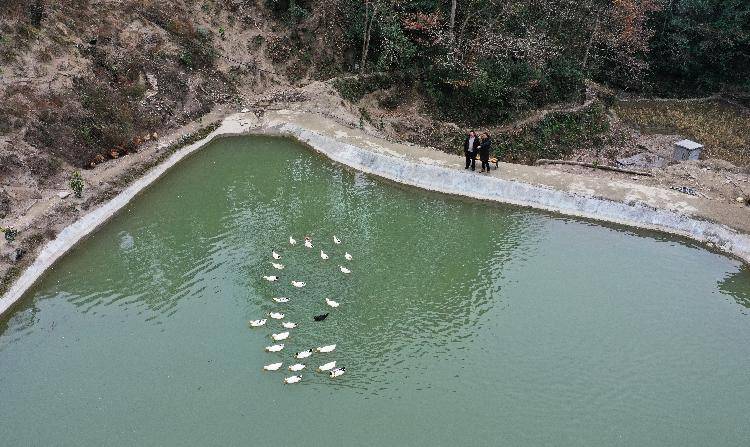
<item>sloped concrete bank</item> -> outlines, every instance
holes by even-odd
[[[629,203],[618,202],[590,196],[570,193],[520,182],[482,176],[434,165],[406,162],[396,158],[376,153],[347,144],[291,124],[279,126],[280,133],[297,139],[333,160],[361,171],[401,183],[433,191],[545,210],[563,214],[664,232],[682,236],[701,242],[710,242],[723,251],[750,263],[750,235],[740,233],[724,225],[697,219],[672,211],[655,208],[639,202]]]
[[[750,263],[750,236],[736,231],[724,225],[694,218],[671,210],[661,209],[638,202],[626,203],[494,177],[479,175],[440,165],[391,155],[372,149],[373,144],[354,145],[318,129],[313,130],[290,117],[286,120],[259,119],[249,114],[238,114],[226,118],[220,127],[205,138],[181,149],[125,189],[114,198],[67,227],[45,246],[36,259],[0,300],[0,316],[7,314],[31,286],[62,256],[111,218],[141,192],[181,160],[205,146],[217,137],[259,134],[291,137],[334,161],[364,172],[404,184],[432,191],[546,210],[563,214],[661,231],[686,237],[702,242],[710,242],[723,251]]]

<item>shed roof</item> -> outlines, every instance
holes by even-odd
[[[676,146],[679,146],[690,150],[702,148],[704,147],[703,145],[694,141],[688,139],[684,139],[675,143]]]

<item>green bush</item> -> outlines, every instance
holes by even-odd
[[[536,69],[521,61],[493,60],[479,62],[477,75],[469,78],[459,70],[447,69],[428,74],[428,90],[436,105],[439,113],[449,119],[474,125],[507,122],[530,110],[552,103],[572,100],[581,98],[583,75],[570,61],[556,61],[544,69]]]
[[[80,140],[87,145],[100,151],[127,145],[134,139],[140,118],[137,114],[137,105],[127,98],[123,92],[115,89],[110,85],[95,79],[79,79],[74,82],[77,86],[81,103],[89,119],[84,118],[75,130]]]
[[[296,23],[304,19],[308,15],[308,11],[303,8],[299,5],[293,0],[289,4],[288,10],[289,20],[294,23]]]
[[[210,35],[206,34],[196,33],[196,35],[191,37],[186,37],[181,41],[182,49],[179,58],[180,63],[189,68],[197,69],[210,68],[214,66],[217,53],[212,44],[210,39]]]
[[[82,193],[84,188],[84,184],[83,179],[79,171],[74,171],[69,181],[70,188],[74,191],[75,197],[80,198],[82,197]]]
[[[416,46],[406,37],[398,21],[393,17],[380,27],[380,45],[377,49],[378,55],[376,66],[377,70],[382,71],[401,69],[408,67],[415,55],[417,50]]]
[[[183,51],[179,56],[179,60],[181,64],[187,67],[193,67],[193,62],[191,53],[187,51]]]
[[[308,11],[295,0],[265,0],[265,4],[271,11],[275,18],[286,20],[291,26],[295,26],[300,21],[307,17]]]
[[[494,141],[495,155],[506,161],[531,164],[542,158],[551,159],[565,158],[577,147],[601,144],[601,135],[609,131],[609,123],[602,104],[596,102],[591,106],[578,112],[570,113],[550,113],[538,123],[523,128],[519,131],[511,131],[495,136]]]
[[[6,241],[10,243],[14,241],[17,237],[18,231],[12,227],[6,227],[4,228],[0,227],[0,231],[4,232],[4,237]]]
[[[398,73],[378,73],[370,75],[364,75],[341,79],[337,79],[333,82],[333,86],[340,94],[346,100],[356,103],[368,94],[378,90],[388,89],[395,85],[405,85],[412,82],[413,77],[407,72],[400,72]]]

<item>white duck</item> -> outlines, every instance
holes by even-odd
[[[281,341],[286,339],[289,337],[290,333],[289,331],[273,334],[270,334],[274,341]]]
[[[279,320],[283,319],[285,315],[283,313],[277,312],[271,312],[267,315],[269,316],[273,319],[275,319]]]
[[[290,245],[296,245],[297,242],[296,241],[291,235],[289,238],[289,241]]]
[[[334,243],[337,244],[341,244],[341,240],[334,235],[333,238]]]
[[[278,352],[284,349],[285,344],[276,344],[274,345],[268,346],[264,349],[268,352]]]
[[[333,345],[328,345],[316,348],[316,351],[322,353],[328,353],[334,351],[336,347],[336,344],[331,344]]]
[[[325,299],[327,305],[333,308],[335,308],[339,307],[340,303],[335,301],[328,298]]]
[[[283,321],[282,326],[287,329],[292,329],[297,327],[297,323],[291,322],[284,322]]]
[[[329,259],[329,256],[321,250],[320,253],[320,255],[321,259],[325,260]]]
[[[306,283],[302,281],[291,281],[291,285],[297,288],[301,288],[305,287]]]
[[[296,363],[298,364],[290,365],[288,369],[291,371],[296,372],[303,370],[305,367],[305,365],[300,363]]]
[[[280,263],[277,263],[271,262],[272,266],[277,269],[280,270],[284,269],[284,265]]]
[[[343,375],[345,371],[345,367],[338,367],[331,370],[330,375],[331,378],[334,378]]]
[[[277,260],[281,259],[281,257],[277,252],[273,251],[272,250],[272,255],[273,259]]]
[[[313,349],[309,349],[304,351],[298,352],[294,356],[298,359],[303,359],[311,356],[313,352]]]
[[[350,274],[351,272],[352,271],[343,266],[338,266],[340,267],[340,271],[345,274]]]
[[[270,282],[275,282],[279,280],[279,277],[277,276],[263,276],[263,280],[264,279]]]
[[[320,371],[328,371],[332,369],[336,366],[336,361],[333,361],[322,365],[317,369]]]
[[[267,321],[267,319],[259,319],[255,320],[250,320],[248,323],[250,327],[259,327],[265,325]]]
[[[304,246],[308,248],[313,248],[312,242],[310,238],[306,237],[304,241]]]
[[[296,375],[294,376],[288,377],[284,379],[284,383],[287,384],[293,384],[301,381],[302,380],[302,376],[300,375]]]
[[[275,297],[271,299],[277,303],[286,303],[290,301],[290,299],[286,297]]]
[[[352,255],[347,252],[346,251],[344,256],[346,260],[351,261],[353,259]]]
[[[267,365],[266,364],[263,368],[263,370],[270,371],[275,371],[279,369],[284,364],[281,362],[277,362],[279,363],[274,363]]]

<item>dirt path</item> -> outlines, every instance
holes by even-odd
[[[489,131],[494,135],[541,122],[545,117],[551,113],[573,113],[578,112],[587,108],[597,99],[591,87],[587,87],[584,101],[582,103],[572,104],[568,103],[558,104],[546,107],[525,118],[512,122],[502,126],[490,128]]]

